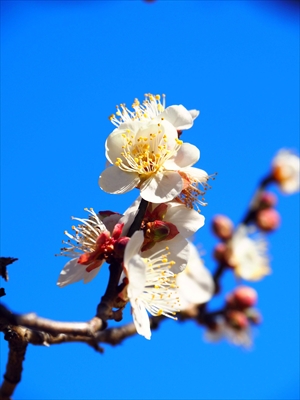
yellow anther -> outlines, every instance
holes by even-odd
[[[155,95],[155,99],[158,100],[160,100],[160,95],[156,94],[158,95]]]
[[[167,263],[168,261],[168,259],[167,258],[163,258],[162,261],[163,263]]]
[[[111,114],[108,118],[110,121],[115,118],[115,115],[113,114]]]
[[[158,316],[162,315],[163,311],[161,308],[159,311],[158,309],[157,316]]]

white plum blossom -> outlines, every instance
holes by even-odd
[[[65,235],[70,239],[62,242],[67,246],[62,248],[59,255],[72,258],[65,265],[60,274],[57,283],[58,287],[63,287],[69,284],[82,280],[86,283],[90,282],[98,273],[102,265],[105,261],[106,244],[112,242],[113,238],[103,222],[93,209],[84,209],[89,213],[89,217],[85,219],[72,217],[72,219],[82,223],[76,227],[72,225],[73,235],[65,231]],[[108,225],[112,225],[112,220],[115,225],[120,216],[118,213],[107,217]],[[117,236],[121,233],[112,231],[112,236]]]
[[[140,250],[144,240],[144,236],[142,231],[135,232],[125,248],[124,261],[124,273],[128,280],[128,284],[126,287],[127,293],[132,309],[132,313],[135,326],[138,333],[148,339],[151,337],[150,323],[147,311],[151,314],[155,316],[163,315],[176,320],[175,314],[179,311],[178,297],[176,293],[176,275],[172,271],[173,261],[169,261],[170,252],[167,246],[163,251],[158,251],[147,258],[140,256]]]
[[[171,270],[175,273],[179,273],[185,268],[189,251],[189,242],[185,239],[191,236],[204,225],[205,218],[198,212],[192,209],[188,209],[182,204],[175,202],[168,202],[163,205],[149,204],[144,217],[143,223],[146,237],[147,237],[148,221],[151,223],[155,216],[160,217],[162,222],[170,223],[177,229],[178,233],[175,237],[169,240],[167,238],[155,243],[154,251],[163,250],[167,244],[172,255],[172,258],[175,263]],[[140,204],[141,198],[139,197],[126,211],[120,221],[124,226],[122,234],[126,235],[128,230],[135,218]],[[151,255],[152,249],[150,250],[143,250],[143,256],[147,257]],[[163,207],[164,212],[162,217],[157,210]]]
[[[187,310],[194,306],[208,302],[214,294],[215,288],[214,282],[211,274],[207,268],[205,267],[196,247],[190,241],[189,243],[190,253],[187,265],[183,272],[177,275],[176,281],[178,286],[178,293],[180,301],[180,310]]]
[[[248,235],[249,231],[245,225],[240,225],[231,239],[228,243],[230,251],[230,256],[229,263],[234,269],[234,274],[238,277],[248,281],[256,281],[261,279],[272,272],[269,266],[269,260],[267,254],[267,243],[261,234],[251,238]]]
[[[140,196],[147,201],[154,203],[160,203],[170,201],[176,198],[188,207],[192,208],[197,203],[204,205],[203,198],[209,177],[205,171],[192,167],[200,158],[200,152],[197,147],[189,143],[183,143],[178,137],[178,131],[192,126],[193,119],[197,113],[188,111],[182,106],[172,106],[161,112],[164,108],[161,104],[151,100],[142,107],[137,102],[134,106],[135,111],[131,112],[122,106],[121,120],[118,125],[114,116],[112,120],[118,127],[109,135],[106,141],[106,158],[112,165],[103,171],[99,179],[99,185],[105,192],[117,194],[125,193],[136,187],[140,189]]]
[[[165,211],[161,220],[165,221],[170,222],[175,225],[179,232],[184,238],[188,238],[197,232],[197,230],[203,227],[205,222],[205,217],[198,212],[192,209],[187,208],[182,204],[175,201],[165,203]],[[120,219],[120,223],[124,223],[123,234],[126,234],[129,228],[136,217],[141,200],[140,195],[133,203],[125,212],[123,217]],[[144,218],[147,220],[147,215],[150,214],[155,215],[156,210],[160,207],[160,205],[154,204],[149,204]]]
[[[208,329],[205,333],[204,338],[209,342],[215,343],[220,341],[223,339],[227,339],[229,343],[249,349],[251,348],[253,341],[252,335],[253,337],[251,326],[249,326],[243,329],[236,329],[232,327],[223,319],[219,319],[217,325],[214,329]]]
[[[286,149],[281,149],[274,158],[272,162],[272,175],[278,184],[282,192],[288,194],[292,194],[298,192],[300,188],[300,173],[299,175],[300,167],[300,160],[298,155],[291,151]]]

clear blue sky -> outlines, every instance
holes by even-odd
[[[278,149],[284,147],[299,150],[299,13],[299,9],[288,2],[258,1],[158,1],[152,2],[137,1],[2,1],[1,64],[1,252],[3,256],[19,257],[19,261],[10,268],[10,282],[4,285],[7,295],[2,301],[17,313],[35,311],[41,316],[61,320],[89,320],[106,285],[107,273],[104,268],[95,280],[87,285],[79,283],[61,290],[55,283],[66,259],[53,257],[60,249],[64,230],[71,227],[70,215],[84,216],[84,207],[122,212],[130,205],[137,193],[118,196],[105,194],[98,187],[97,178],[105,166],[104,141],[113,128],[107,118],[120,102],[130,104],[135,97],[142,99],[144,93],[166,93],[168,105],[179,104],[202,111],[192,130],[185,133],[183,138],[201,148],[201,158],[197,166],[210,173],[219,172],[207,197],[209,205],[203,210],[207,223],[196,235],[196,243],[201,243],[206,251],[205,263],[212,271],[216,267],[210,256],[215,240],[210,233],[209,223],[215,213],[225,213],[238,223],[259,179],[268,172],[270,161]],[[257,330],[253,350],[246,351],[223,342],[215,345],[203,342],[203,329],[192,323],[178,324],[168,321],[154,334],[150,342],[141,337],[129,339],[117,348],[107,347],[103,356],[82,344],[68,344],[46,348],[29,346],[22,381],[16,392],[15,399],[206,399],[291,400],[299,397],[299,195],[279,196],[278,209],[282,217],[281,229],[269,236],[273,275],[254,285],[259,293],[259,308],[265,317],[262,326]],[[7,356],[7,344],[1,336],[1,376],[4,372]],[[225,278],[226,290],[232,289],[233,279]],[[128,309],[125,322],[131,318]]]

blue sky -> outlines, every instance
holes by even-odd
[[[16,312],[35,311],[38,315],[59,320],[87,320],[91,318],[106,285],[107,271],[103,268],[97,278],[88,285],[78,283],[61,290],[55,283],[66,259],[53,256],[60,250],[64,230],[71,228],[70,215],[84,217],[83,207],[123,212],[137,195],[133,192],[120,197],[104,193],[97,185],[98,176],[105,166],[104,143],[113,127],[107,118],[119,103],[130,104],[135,97],[143,98],[144,93],[166,93],[167,105],[182,104],[187,108],[197,108],[202,112],[192,129],[184,134],[184,139],[200,147],[201,158],[197,165],[209,173],[219,172],[207,197],[208,205],[203,211],[207,223],[197,234],[194,240],[206,250],[205,263],[213,271],[215,266],[210,254],[216,242],[210,232],[210,221],[217,212],[227,214],[238,224],[260,178],[268,172],[272,157],[282,147],[299,150],[299,8],[286,2],[260,1],[149,1],[1,1],[1,255],[20,258],[10,269],[10,281],[3,284],[8,295],[2,301]],[[254,350],[246,351],[223,342],[216,344],[204,343],[202,329],[191,322],[179,324],[167,320],[149,342],[141,337],[135,337],[114,348],[108,346],[102,356],[82,344],[68,344],[47,348],[30,346],[26,358],[23,379],[16,392],[15,399],[244,399],[254,400],[299,399],[299,195],[283,196],[274,188],[279,197],[278,209],[282,218],[281,228],[269,237],[273,275],[254,285],[259,293],[259,307],[265,320],[255,332]],[[7,344],[1,336],[1,376],[4,372],[7,356]],[[230,290],[235,283],[228,274],[224,280],[225,289]],[[131,321],[130,313],[127,309],[125,321]]]

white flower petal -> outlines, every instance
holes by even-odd
[[[124,258],[124,264],[127,268],[128,263],[129,263],[131,258],[140,252],[140,250],[144,240],[144,235],[142,231],[138,231],[133,234],[133,235],[130,240],[127,244],[125,249]]]
[[[139,299],[136,299],[135,301],[131,303],[132,309],[132,313],[135,326],[138,334],[143,335],[146,339],[150,340],[151,336],[150,324],[149,317],[147,313],[146,309],[143,304]]]
[[[101,189],[108,193],[117,194],[125,193],[131,190],[136,187],[140,180],[137,173],[132,172],[128,173],[121,170],[117,166],[112,166],[103,171],[100,177],[98,182]]]
[[[105,145],[106,153],[106,157],[112,165],[116,162],[117,158],[122,158],[121,154],[123,150],[122,147],[124,144],[124,139],[122,135],[128,133],[128,131],[131,131],[134,137],[140,127],[144,125],[136,121],[135,122],[125,123],[118,128],[111,132],[106,141]]]
[[[173,150],[177,145],[176,139],[179,137],[177,131],[172,124],[167,121],[159,119],[155,119],[157,120],[152,121],[138,130],[135,138],[135,142],[137,142],[139,138],[146,138],[151,137],[150,135],[156,134],[156,138],[149,141],[150,149],[149,147],[150,152],[156,153],[160,152],[158,148],[159,145],[166,145],[168,150]]]
[[[100,269],[101,265],[97,268],[88,273],[86,270],[87,266],[82,265],[77,263],[78,258],[75,258],[66,263],[66,264],[60,273],[57,283],[57,286],[64,287],[68,285],[79,281],[83,279],[85,284],[96,276]]]
[[[190,112],[182,105],[176,105],[166,108],[160,115],[161,118],[165,118],[168,121],[178,130],[185,130],[191,128],[193,124],[193,118]]]
[[[85,273],[83,277],[83,280],[85,284],[90,282],[93,278],[94,279],[100,270],[100,268],[101,266],[98,267],[89,272],[85,271]]]
[[[191,116],[193,118],[193,122],[199,115],[200,113],[200,111],[193,109],[191,110],[189,110],[189,112]]]
[[[128,231],[134,220],[138,212],[139,206],[141,201],[141,197],[139,196],[132,204],[124,213],[124,214],[120,220],[119,223],[124,224],[122,232],[122,236],[127,236]]]
[[[172,266],[170,270],[175,274],[176,274],[184,270],[188,261],[189,257],[189,245],[188,241],[179,234],[174,238],[168,241],[157,242],[153,248],[142,253],[143,258],[149,258],[153,254],[162,250],[168,247],[168,252],[171,252],[169,257],[170,261],[174,261],[175,265]]]
[[[146,265],[140,255],[135,254],[129,261],[126,265],[129,282],[128,289],[128,295],[129,299],[135,299],[140,296],[143,292],[145,286],[146,280]]]
[[[171,159],[166,161],[164,165],[166,169],[173,170],[177,170],[181,168],[189,167],[193,165],[199,160],[200,156],[200,150],[195,146],[189,143],[183,143],[177,153],[175,157]]]
[[[183,189],[183,184],[181,176],[177,172],[171,171],[166,171],[163,173],[158,173],[146,181],[141,186],[141,197],[146,200],[153,203],[160,203],[167,202],[174,199]]]
[[[196,168],[192,167],[185,167],[187,168],[182,168],[182,171],[189,175],[193,177],[199,182],[207,182],[208,175],[207,172],[201,169]]]
[[[170,203],[165,216],[164,220],[173,223],[177,228],[180,233],[183,237],[187,238],[195,233],[199,229],[204,225],[205,220],[204,216],[200,214],[196,211],[192,209],[188,209],[186,206],[176,203]],[[172,207],[171,204],[175,204]]]
[[[179,274],[176,281],[178,286],[178,291],[180,298],[181,310],[185,309],[189,305],[195,305],[204,303],[210,300],[214,292],[214,287],[213,282],[209,273],[206,269],[199,270],[199,278],[198,276],[200,282],[196,282],[188,273],[185,273],[186,270]]]
[[[176,281],[179,287],[178,290],[180,298],[181,309],[189,308],[187,306],[201,304],[207,302],[212,296],[214,294],[215,288],[214,282],[211,274],[208,270],[204,265],[202,260],[200,257],[196,247],[189,241],[189,245],[190,253],[188,263],[186,269],[182,273],[178,274]]]
[[[114,228],[117,223],[121,223],[120,218],[121,220],[122,216],[123,215],[116,213],[113,214],[108,216],[103,219],[103,222],[107,230],[112,234]]]

